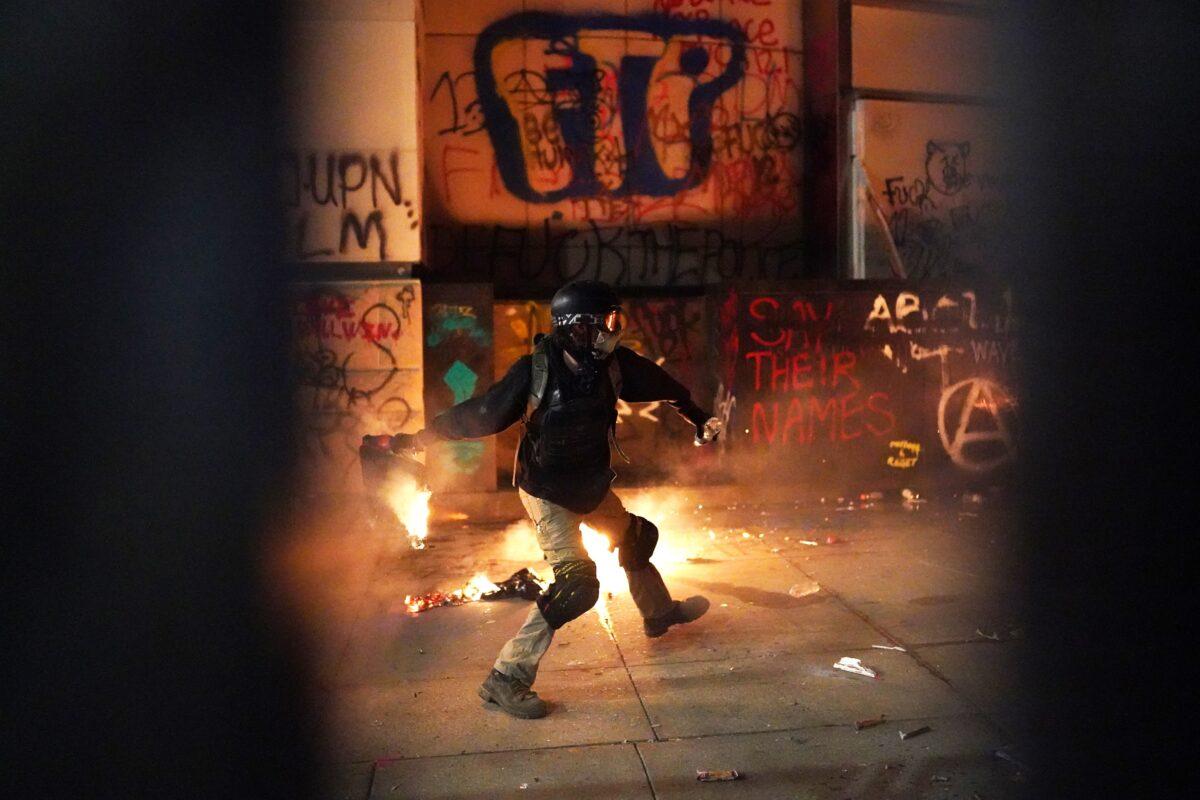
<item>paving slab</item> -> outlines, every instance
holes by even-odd
[[[798,566],[854,609],[866,615],[872,623],[892,633],[902,641],[916,645],[977,639],[976,631],[1008,630],[1023,626],[1023,601],[1012,585],[1003,594],[994,589],[991,583],[926,560],[870,557],[859,553],[857,559],[840,558],[797,562]]]
[[[1028,647],[1024,641],[993,642],[982,640],[968,644],[942,645],[918,649],[919,655],[949,680],[954,688],[978,709],[996,721],[1016,738],[1025,739],[1029,733],[1034,711],[1028,692],[1022,691],[1023,682],[1028,676],[1023,670],[1029,656]]]
[[[960,715],[974,710],[967,702],[904,653],[870,650],[843,654],[857,657],[880,674],[877,680],[833,669],[834,654],[781,655],[761,658],[630,667],[631,674],[660,738],[668,738],[848,723],[885,714],[892,719]]]
[[[602,746],[576,747],[381,762],[377,767],[371,800],[472,800],[508,798],[552,800],[651,800],[653,795],[633,743]]]
[[[696,623],[672,627],[666,635],[655,639],[645,637],[640,616],[632,602],[623,597],[612,604],[614,631],[627,665],[637,665],[737,658],[773,653],[831,652],[843,649],[865,648],[882,640],[877,632],[831,597],[818,591],[810,596],[795,598],[783,591],[753,590],[753,583],[733,584],[728,581],[693,573],[669,573],[666,578],[674,596],[680,599],[696,594],[705,595],[711,602],[710,611]],[[802,576],[788,574],[789,585],[817,588]],[[754,605],[747,604],[747,597],[756,599]],[[773,569],[772,564],[765,564],[763,570]]]
[[[486,675],[429,680],[405,680],[392,685],[339,689],[332,692],[327,725],[330,731],[330,755],[333,762],[372,760],[389,757],[413,757],[617,742],[652,738],[652,732],[624,668],[610,669],[573,669],[540,673],[536,689],[551,705],[551,715],[539,720],[518,720],[481,701],[475,691]]]
[[[503,644],[517,632],[534,604],[520,599],[473,603],[455,607],[436,608],[414,615],[407,613],[401,598],[375,598],[357,625],[348,646],[344,663],[337,673],[336,685],[357,685],[365,683],[386,683],[401,680],[470,676],[480,680],[487,674]],[[589,614],[560,629],[541,667],[542,672],[564,668],[621,666],[620,655],[613,641],[593,614]]]
[[[367,762],[339,764],[325,770],[317,790],[317,800],[366,800],[370,794],[375,767],[375,763]]]
[[[282,604],[294,610],[296,617],[303,621],[310,646],[309,655],[315,674],[322,680],[332,680],[365,601],[371,578],[386,540],[379,530],[367,527],[363,522],[360,503],[335,504],[311,502],[301,504],[307,511],[295,510],[296,518],[306,522],[291,534],[272,543],[268,558],[272,583],[283,599]]]
[[[857,732],[850,726],[809,729],[801,732],[739,734],[638,744],[657,800],[690,800],[752,798],[759,800],[827,800],[893,798],[985,798],[991,800],[1021,797],[1025,786],[1012,766],[995,758],[991,753],[1003,741],[981,717],[959,717],[950,719],[914,720],[911,725],[930,725],[930,733],[901,742],[897,725],[889,724]],[[734,782],[702,783],[696,779],[696,769],[737,769],[744,777]]]

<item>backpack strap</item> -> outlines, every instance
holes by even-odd
[[[608,372],[615,398],[619,399],[622,386],[622,377],[618,358],[615,352],[611,358],[608,367]]]
[[[619,400],[622,386],[622,377],[618,357],[614,351],[608,366],[608,374],[613,390],[615,399]],[[614,418],[614,422],[609,428],[609,440],[612,445],[626,463],[632,463],[630,459],[622,449],[616,438],[616,423]]]
[[[530,391],[524,421],[528,422],[542,401],[548,384],[549,372],[549,365],[548,356],[544,344],[539,343],[532,354]]]
[[[549,363],[545,345],[545,338],[537,340],[532,356],[530,389],[522,422],[526,429],[534,413],[541,403],[548,384],[549,372]],[[517,475],[520,446],[519,442],[514,454],[513,471],[513,487],[517,486]]]

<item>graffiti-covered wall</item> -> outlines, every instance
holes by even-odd
[[[281,199],[286,223],[285,258],[302,263],[337,261],[366,262],[417,262],[421,257],[421,205],[417,62],[418,40],[416,10],[412,3],[387,4],[347,1],[298,4],[287,35],[286,108],[288,121],[279,166]]]
[[[426,263],[437,279],[494,281],[500,291],[555,285],[574,278],[598,278],[619,285],[693,285],[737,278],[777,279],[800,276],[801,48],[799,4],[785,0],[568,0],[543,4],[497,0],[474,3],[426,3],[422,68]]]
[[[858,103],[859,142],[858,204],[864,239],[864,271],[865,277],[894,276],[916,281],[949,278],[973,280],[995,275],[1005,240],[1007,178],[1002,114],[995,110],[982,107],[872,100]]]
[[[740,465],[757,465],[766,477],[820,486],[870,482],[879,487],[996,479],[1017,455],[1016,330],[1008,291],[984,286],[909,288],[893,283],[861,283],[827,287],[727,291],[718,303],[719,370],[724,393],[721,408],[728,413],[730,433],[723,445]]]
[[[292,354],[301,436],[301,470],[305,488],[322,492],[358,492],[362,489],[357,452],[363,434],[414,432],[424,426],[421,286],[416,280],[369,282],[305,283],[294,285],[291,298]]]

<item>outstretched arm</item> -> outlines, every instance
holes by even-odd
[[[620,398],[628,402],[642,402],[665,401],[679,414],[696,428],[697,444],[713,441],[720,430],[711,413],[696,404],[687,388],[676,380],[659,365],[625,347],[618,347],[615,354],[621,371],[621,387]]]
[[[524,356],[513,365],[502,379],[494,384],[482,395],[468,399],[439,414],[425,430],[413,436],[401,435],[394,437],[393,448],[423,447],[437,439],[461,439],[480,438],[499,433],[521,419],[528,400],[531,374],[531,356]]]

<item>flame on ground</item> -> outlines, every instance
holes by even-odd
[[[409,544],[414,549],[424,549],[427,536],[430,511],[429,501],[432,493],[419,485],[415,478],[407,475],[399,474],[391,481],[385,493],[387,503],[407,532]]]
[[[659,527],[659,539],[651,560],[667,581],[673,568],[700,554],[695,543],[696,537],[689,537],[687,528],[695,526],[693,511],[695,503],[686,496],[666,489],[652,489],[622,496],[623,505],[631,512],[654,522]],[[600,584],[600,597],[594,609],[603,627],[612,637],[613,633],[611,615],[608,608],[608,600],[618,592],[628,592],[628,582],[625,572],[619,565],[618,552],[609,550],[608,537],[583,522],[580,528],[585,548],[597,567],[597,574]],[[684,549],[682,542],[693,541],[691,549]]]
[[[483,594],[499,590],[498,586],[490,581],[481,571],[471,578],[462,588],[447,592],[434,592],[418,595],[406,595],[404,601],[406,609],[409,613],[415,614],[434,607],[459,605],[477,601]]]
[[[617,551],[609,552],[609,538],[582,522],[580,528],[585,548],[597,567],[597,576],[600,583],[599,599],[593,608],[600,622],[610,637],[614,637],[611,617],[607,605],[608,598],[617,592],[629,589],[624,570],[619,566]]]

